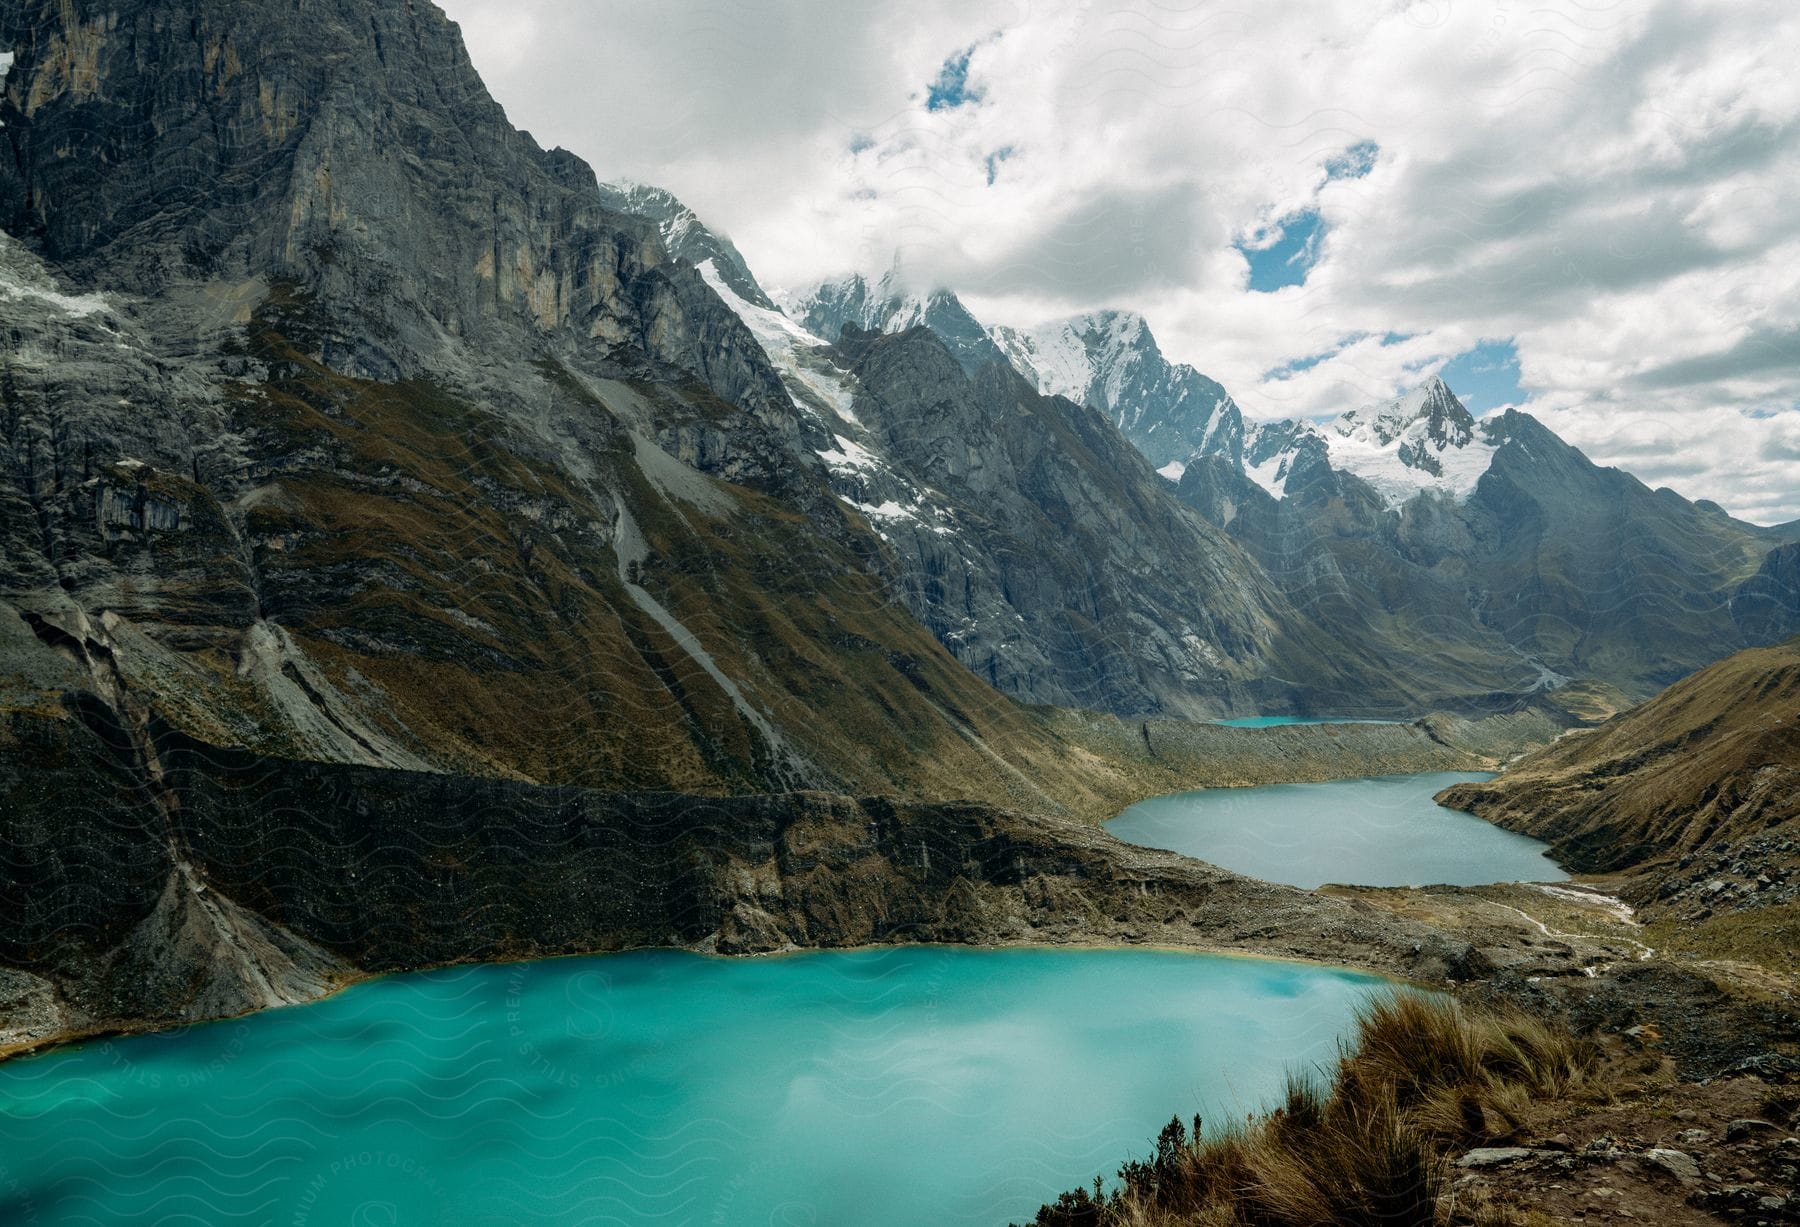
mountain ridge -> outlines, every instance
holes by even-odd
[[[1736,522],[1714,504],[1695,503],[1596,465],[1525,412],[1512,408],[1477,420],[1437,375],[1397,398],[1347,411],[1322,423],[1295,419],[1247,424],[1229,394],[1190,368],[1169,364],[1141,316],[1102,311],[1026,330],[990,328],[1011,362],[1042,389],[1076,392],[1091,409],[1109,417],[1187,503],[1255,557],[1290,606],[1359,657],[1418,675],[1414,689],[1476,705],[1544,698],[1583,718],[1607,715],[1718,657],[1717,652],[1800,629],[1800,590],[1776,553],[1783,531]],[[1156,388],[1207,388],[1203,396],[1158,394]]]

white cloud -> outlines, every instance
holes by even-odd
[[[1529,404],[1596,457],[1757,518],[1800,518],[1800,460],[1790,455],[1800,388],[1800,80],[1783,49],[1800,46],[1800,9],[1782,0],[1668,0],[1609,6],[1538,0],[1419,0],[1382,6],[1078,0],[1068,5],[962,0],[638,4],[614,0],[447,0],[487,81],[518,123],[589,158],[602,175],[663,183],[736,240],[762,279],[775,286],[887,262],[897,249],[915,274],[956,287],[984,317],[1011,323],[1110,304],[1144,311],[1167,351],[1224,381],[1251,411],[1271,416],[1329,411],[1383,396],[1481,339],[1515,338]],[[1305,285],[1251,294],[1239,241],[1297,209],[1316,208],[1329,227]],[[971,48],[967,82],[980,101],[927,112],[926,93],[947,58]],[[1362,140],[1381,149],[1369,175],[1327,180],[1326,161]],[[1339,351],[1289,379],[1264,378],[1296,358]],[[1663,463],[1654,448],[1679,446],[1683,459]]]

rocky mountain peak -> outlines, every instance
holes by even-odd
[[[1349,411],[1335,420],[1330,427],[1336,434],[1385,447],[1401,439],[1429,443],[1439,449],[1466,446],[1476,435],[1476,421],[1440,376],[1434,376],[1397,399]]]
[[[767,310],[776,307],[751,271],[743,256],[728,238],[706,225],[692,209],[665,188],[626,180],[599,184],[599,193],[606,206],[618,212],[642,218],[655,225],[666,249],[673,256],[698,267],[711,260],[720,278],[741,298]]]
[[[1030,328],[996,327],[989,332],[1012,365],[1046,394],[1065,396],[1105,414],[1163,475],[1177,479],[1188,461],[1200,455],[1224,455],[1236,464],[1243,443],[1242,413],[1224,388],[1189,365],[1168,361],[1143,316],[1125,310],[1104,310],[1047,322]]]
[[[923,288],[896,263],[877,278],[857,272],[777,295],[781,309],[804,328],[828,341],[835,341],[846,325],[880,333],[894,333],[921,326],[929,328],[943,341],[966,372],[973,375],[988,364],[1007,360],[982,324],[968,311],[954,293],[942,287]]]
[[[278,292],[302,300],[322,331],[317,352],[338,373],[381,380],[493,369],[493,357],[553,347],[622,369],[694,377],[721,397],[783,423],[788,413],[780,385],[752,338],[692,269],[671,258],[653,223],[610,208],[591,167],[565,150],[546,150],[511,125],[474,70],[458,29],[435,5],[399,0],[317,0],[306,5],[238,5],[216,0],[113,0],[104,6],[24,0],[0,8],[0,37],[16,54],[0,104],[0,229],[22,240],[75,287],[160,297],[187,286],[199,297]]]

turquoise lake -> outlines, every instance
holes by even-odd
[[[1328,883],[1375,886],[1476,885],[1504,881],[1554,881],[1568,876],[1546,853],[1546,844],[1502,829],[1469,814],[1437,806],[1431,797],[1450,784],[1493,778],[1485,774],[1431,773],[1427,774],[1170,794],[1135,804],[1106,825],[1114,836],[1132,843],[1177,851],[1253,877],[1310,888]]]
[[[7,1223],[484,1224],[736,1224],[826,1227],[1002,1224],[1030,1218],[1041,1201],[1145,1152],[1172,1113],[1224,1122],[1271,1103],[1288,1068],[1329,1061],[1356,1005],[1384,982],[1331,968],[1143,950],[983,950],[905,947],[733,961],[661,951],[447,970],[371,981],[323,1002],[160,1035],[99,1041],[0,1066],[0,1220]]]

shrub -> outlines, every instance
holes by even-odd
[[[1447,1155],[1450,1148],[1507,1137],[1519,1128],[1523,1109],[1533,1096],[1563,1095],[1580,1086],[1596,1060],[1596,1049],[1555,1024],[1515,1012],[1476,1013],[1445,997],[1399,992],[1368,1001],[1358,1013],[1355,1038],[1343,1049],[1331,1084],[1290,1076],[1281,1105],[1254,1123],[1203,1138],[1198,1116],[1191,1131],[1176,1117],[1159,1133],[1152,1158],[1124,1163],[1110,1193],[1097,1178],[1092,1189],[1073,1190],[1038,1211],[1036,1227],[1436,1227],[1447,1219]]]

